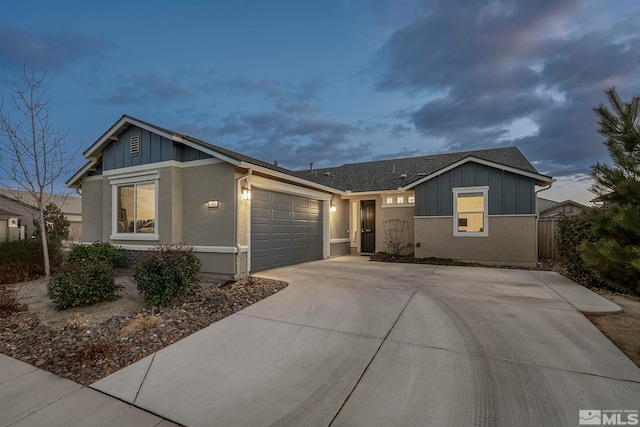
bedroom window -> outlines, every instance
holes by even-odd
[[[454,217],[454,236],[488,236],[488,187],[463,187],[453,189]]]
[[[157,174],[152,175],[146,174],[145,175],[128,178],[113,178],[111,183],[113,191],[113,228],[112,239],[131,240],[158,240],[157,217],[157,191],[158,185]]]

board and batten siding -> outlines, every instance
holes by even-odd
[[[433,178],[415,187],[416,203],[415,216],[453,216],[453,198],[452,189],[460,187],[489,186],[489,208],[488,215],[516,215],[535,214],[535,183],[533,179],[477,163],[469,162]]]
[[[186,146],[182,144],[175,143],[171,140],[149,131],[140,128],[136,126],[130,126],[119,135],[117,140],[110,143],[104,150],[102,157],[101,171],[111,170],[160,162],[173,160],[183,162],[210,158],[211,156],[198,150]],[[131,154],[130,149],[130,138],[137,135],[140,139],[140,149],[138,154]]]

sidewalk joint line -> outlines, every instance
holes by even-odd
[[[32,415],[37,412],[42,410],[55,403],[62,399],[63,399],[75,393],[80,391],[84,388],[87,388],[77,383],[80,387],[80,388],[72,391],[42,406],[15,420],[9,424],[7,424],[7,427],[8,427]],[[49,373],[49,374],[54,375],[54,374]]]
[[[151,362],[149,364],[145,372],[145,374],[139,386],[133,401],[132,404],[134,404],[137,400],[139,394],[148,374],[155,359],[157,352],[154,352],[152,356]]]
[[[399,314],[393,324],[379,344],[376,350],[360,375],[342,403],[329,423],[328,427],[332,425],[352,395],[373,362],[373,361],[386,341],[409,304],[420,288],[422,288],[439,267],[437,265],[427,276],[423,282],[415,289]]]

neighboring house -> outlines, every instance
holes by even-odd
[[[589,208],[583,204],[570,200],[559,202],[539,197],[537,199],[537,209],[539,214],[539,218],[552,218],[564,214],[574,214],[582,212]]]
[[[183,243],[192,246],[203,263],[202,271],[223,277],[239,277],[261,270],[352,253],[363,253],[412,247],[417,257],[441,257],[495,264],[534,266],[537,261],[537,223],[535,187],[549,185],[552,178],[540,174],[515,147],[350,164],[320,170],[292,171],[124,115],[84,153],[88,163],[66,183],[82,192],[84,222],[82,241],[109,241],[131,251],[145,250],[157,244]]]
[[[7,189],[0,189],[0,209],[4,209],[15,213],[18,223],[19,228],[23,230],[22,235],[25,238],[30,238],[34,230],[33,222],[35,217],[36,202],[30,192]],[[58,205],[65,216],[70,221],[69,234],[69,242],[76,242],[80,240],[82,223],[82,202],[80,197],[47,194],[45,199]]]
[[[19,240],[20,236],[20,229],[18,225],[18,214],[8,211],[4,209],[0,209],[0,242],[12,241]]]

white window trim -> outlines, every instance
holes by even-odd
[[[381,196],[381,202],[380,207],[383,208],[414,207],[415,205],[415,195],[411,193],[403,192],[395,192],[393,193],[383,193]],[[398,197],[403,197],[404,199],[403,203],[398,203],[397,200]],[[409,202],[408,199],[410,197],[414,197],[414,202]],[[392,203],[387,203],[387,198],[392,198]]]
[[[159,186],[159,173],[151,174],[132,174],[126,177],[119,176],[110,179],[110,183],[112,188],[112,233],[109,238],[113,240],[148,241],[155,241],[159,240],[158,204]],[[153,183],[155,191],[155,207],[154,234],[142,233],[121,233],[117,232],[117,220],[118,216],[117,209],[118,205],[117,194],[118,187],[137,184]]]
[[[475,187],[458,187],[452,189],[453,195],[453,235],[457,237],[488,237],[489,233],[488,214],[488,194],[489,186],[477,186]],[[483,220],[484,228],[483,232],[458,232],[458,208],[457,206],[458,194],[471,193],[476,193],[478,192],[482,192],[484,201],[484,216]]]

